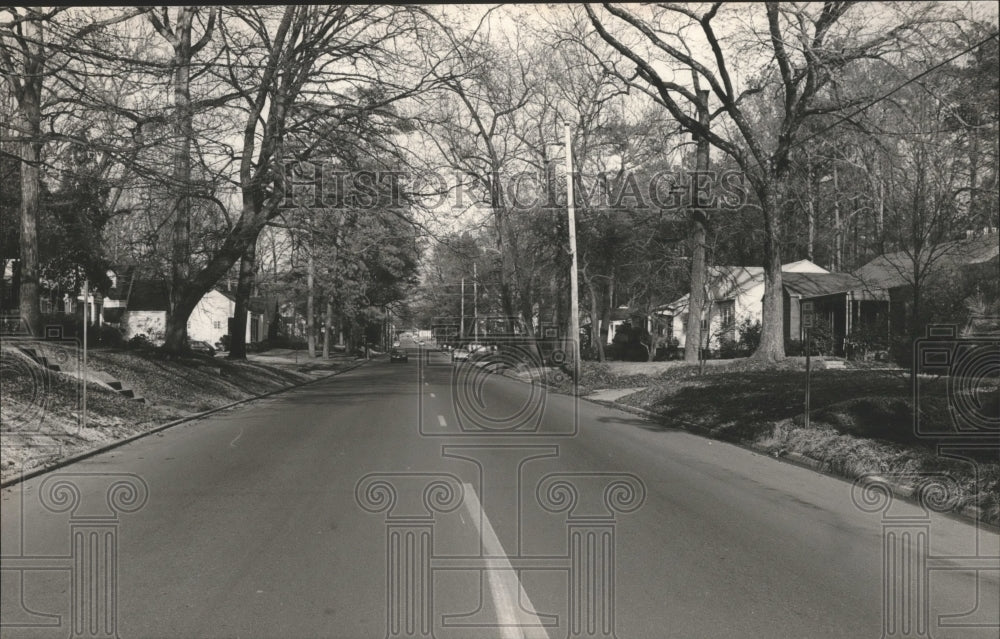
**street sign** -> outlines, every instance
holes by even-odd
[[[803,328],[813,328],[814,316],[814,303],[810,301],[801,303],[802,321]]]

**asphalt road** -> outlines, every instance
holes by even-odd
[[[2,637],[58,637],[102,636],[116,628],[119,637],[374,637],[435,636],[439,638],[606,636],[612,627],[619,638],[708,637],[882,637],[886,613],[896,636],[996,637],[1000,602],[999,536],[896,500],[886,513],[862,510],[850,483],[597,405],[465,366],[453,367],[440,352],[422,358],[414,351],[406,365],[379,360],[348,373],[196,422],[181,425],[2,491]],[[908,567],[913,597],[885,581],[884,572]],[[882,610],[885,598],[913,605]]]

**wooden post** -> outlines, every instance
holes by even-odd
[[[809,429],[810,423],[810,401],[811,379],[811,354],[810,333],[810,329],[808,326],[805,333],[806,335],[806,380],[805,403],[804,427]]]
[[[84,278],[83,285],[83,296],[84,300],[83,309],[83,338],[82,343],[83,347],[82,364],[82,384],[81,427],[86,429],[87,423],[87,358],[88,340],[87,335],[88,331],[89,287],[88,279]]]
[[[814,320],[814,306],[812,301],[801,302],[801,319],[805,334],[806,364],[806,378],[805,401],[804,427],[808,428],[810,424],[811,364],[811,330]]]

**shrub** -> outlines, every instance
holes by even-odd
[[[845,344],[845,350],[850,358],[859,357],[864,358],[870,353],[877,351],[885,351],[888,347],[888,327],[885,320],[861,324],[855,327]]]
[[[740,343],[736,340],[729,338],[721,338],[719,342],[719,347],[717,352],[720,359],[732,359],[740,356],[741,352]]]
[[[679,341],[677,337],[672,337],[657,348],[656,353],[654,357],[654,361],[663,361],[679,359],[683,354],[679,346]]]
[[[597,349],[593,347],[589,340],[580,344],[580,349],[581,359],[587,361],[595,361],[599,359]]]
[[[832,324],[823,317],[816,316],[812,327],[809,332],[810,350],[810,355],[827,355],[834,353],[834,336]]]
[[[904,368],[911,368],[913,361],[913,340],[907,336],[893,336],[889,349],[890,357],[894,363]]]
[[[220,339],[221,347],[222,345],[222,350],[226,351],[230,351],[231,341],[231,336],[227,333],[222,335]]]
[[[828,321],[816,316],[813,326],[809,333],[811,345],[811,356],[832,354],[834,350],[834,340],[832,326]],[[804,340],[788,339],[785,343],[785,356],[806,356],[806,350]]]
[[[304,349],[308,345],[304,337],[293,337],[286,335],[279,335],[274,339],[268,339],[263,342],[262,350],[274,348]]]
[[[94,343],[113,348],[119,348],[123,346],[124,342],[124,337],[120,329],[113,325],[106,324],[96,327],[91,326],[88,332],[88,340]]]
[[[153,344],[145,333],[139,333],[128,340],[127,347],[133,349],[149,349],[153,348]]]
[[[738,331],[739,337],[738,344],[739,350],[743,355],[748,356],[759,348],[762,330],[761,322],[758,320],[753,321],[749,318],[745,318],[738,326]]]
[[[785,342],[785,350],[786,356],[792,357],[795,356],[800,356],[804,355],[805,351],[803,343],[801,340],[790,339]]]

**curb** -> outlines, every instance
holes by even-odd
[[[39,467],[13,478],[0,482],[0,489],[4,489],[41,475],[113,449],[181,424],[201,419],[237,406],[316,383],[358,368],[374,360],[370,359],[355,364],[345,369],[333,372],[327,375],[270,391],[263,394],[242,399],[225,405],[187,416],[156,426],[150,429],[81,453],[68,457],[63,458]]]
[[[858,477],[838,472],[823,461],[795,452],[789,452],[782,455],[778,455],[749,444],[720,440],[715,434],[715,430],[694,424],[678,421],[678,425],[681,429],[703,437],[714,439],[737,446],[764,456],[843,480],[856,481],[862,476],[877,480],[889,487],[895,497],[919,506],[919,502],[914,496],[914,488],[908,485],[896,483],[876,474],[865,474]],[[941,513],[940,514],[986,529],[1000,532],[1000,525],[981,520],[983,512],[980,507],[968,505],[959,510]],[[622,404],[616,401],[593,400],[585,397],[580,398],[591,403],[628,412],[656,420],[664,419],[664,415],[641,408]]]

